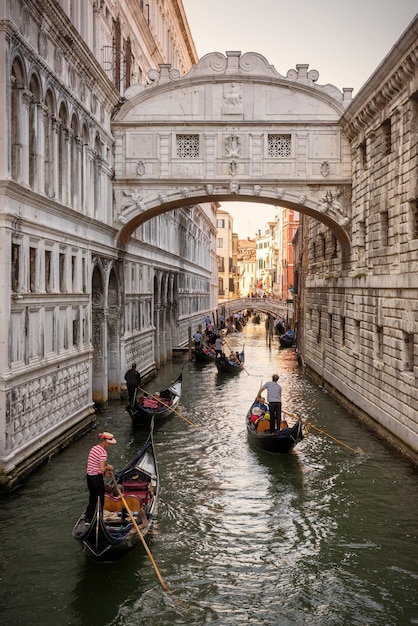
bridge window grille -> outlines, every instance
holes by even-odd
[[[176,135],[176,149],[177,157],[182,158],[199,158],[199,135]]]
[[[272,158],[286,158],[291,156],[291,135],[280,135],[272,134],[268,136],[268,156]]]

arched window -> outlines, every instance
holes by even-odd
[[[23,69],[19,59],[15,59],[12,66],[11,79],[11,125],[11,139],[10,144],[11,148],[10,163],[11,176],[13,180],[20,181],[21,177],[22,141],[21,137],[22,131],[21,125],[22,115],[20,93],[24,86],[23,74]]]
[[[68,114],[65,105],[62,103],[59,110],[59,124],[58,147],[58,197],[62,202],[67,203],[68,199],[68,192],[67,185],[68,175],[67,177],[68,160],[66,134],[68,131]]]
[[[78,127],[78,122],[75,114],[72,118],[71,127],[72,132],[71,143],[71,150],[70,161],[71,173],[70,178],[71,190],[70,201],[73,208],[77,210],[79,201],[78,194],[79,185],[78,174],[78,164],[79,156],[77,147],[78,135],[79,134]]]
[[[45,175],[45,192],[48,197],[54,197],[54,178],[53,174],[54,154],[53,128],[54,110],[54,101],[52,93],[48,90],[45,97],[45,102],[46,112],[44,124],[44,147],[45,161],[44,165]]]
[[[94,148],[95,154],[94,156],[95,160],[94,165],[94,201],[95,215],[97,216],[100,210],[101,200],[101,188],[100,181],[101,177],[102,155],[102,150],[101,143],[99,135],[96,135]]]

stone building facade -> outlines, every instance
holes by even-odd
[[[348,406],[402,450],[417,458],[418,452],[418,137],[418,18],[406,31],[342,115],[341,127],[350,144],[352,171],[351,215],[350,219],[351,247],[348,264],[343,263],[335,237],[330,229],[307,216],[303,215],[303,226],[298,234],[297,259],[299,351],[304,363]],[[325,214],[340,203],[341,197],[331,193],[324,195],[322,210]]]
[[[187,341],[188,327],[201,321],[216,301],[215,209],[210,205],[186,205],[167,215],[158,215],[135,230],[126,246],[117,246],[118,215],[114,213],[115,142],[112,119],[131,83],[146,84],[151,70],[168,61],[179,72],[187,72],[197,59],[181,1],[118,2],[107,0],[9,0],[1,4],[1,55],[0,176],[0,485],[10,488],[34,467],[89,426],[94,419],[94,403],[106,403],[111,396],[120,397],[125,369],[135,360],[142,374],[150,374],[171,356],[173,347]],[[134,192],[123,197],[126,206],[138,202]]]

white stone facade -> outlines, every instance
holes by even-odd
[[[197,59],[181,2],[150,0],[147,5],[103,0],[24,1],[2,2],[1,60],[0,155],[0,409],[0,484],[10,486],[92,423],[95,403],[121,396],[124,372],[134,359],[143,374],[148,374],[172,356],[172,348],[187,341],[189,329],[216,305],[215,212],[210,204],[200,207],[186,200],[175,212],[158,216],[138,228],[128,244],[120,246],[117,241],[119,223],[115,219],[113,201],[115,138],[111,123],[113,114],[121,102],[121,95],[131,82],[148,81],[148,71],[167,61],[179,71],[186,72]],[[126,202],[136,203],[135,194],[124,197]]]

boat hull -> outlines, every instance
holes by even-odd
[[[159,494],[159,477],[153,442],[153,420],[149,437],[139,453],[119,472],[115,475],[115,479],[124,497],[118,496],[118,490],[114,493],[106,492],[103,511],[99,499],[90,525],[85,523],[85,510],[74,526],[72,533],[73,537],[82,547],[87,556],[96,562],[114,561],[118,560],[135,548],[149,532],[156,512]]]
[[[177,379],[170,385],[160,391],[160,397],[166,406],[162,405],[159,409],[143,407],[137,401],[134,406],[130,405],[126,405],[126,410],[129,414],[134,424],[149,424],[152,418],[156,422],[161,421],[171,416],[176,411],[181,399],[182,387],[182,372]]]
[[[304,439],[304,431],[302,421],[299,417],[292,427],[284,430],[272,433],[268,431],[257,431],[250,419],[252,411],[251,408],[246,417],[246,422],[247,434],[250,445],[256,449],[275,454],[284,454],[288,453],[300,442]]]

